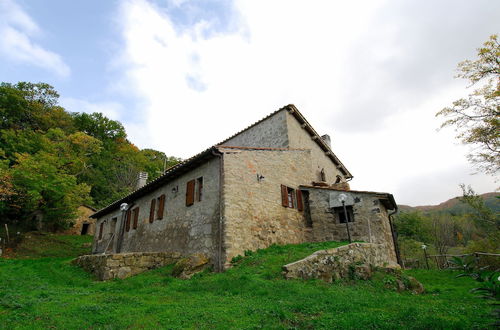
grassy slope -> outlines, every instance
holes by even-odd
[[[91,244],[93,237],[90,235],[78,236],[80,235],[62,235],[49,233],[33,232],[28,232],[21,235],[20,241],[17,245],[14,250],[8,250],[5,257],[12,258],[29,258],[52,257],[72,257],[85,254],[89,254],[91,250]]]
[[[474,297],[468,292],[476,284],[468,278],[455,278],[453,273],[441,271],[412,271],[410,274],[421,280],[428,290],[427,294],[417,296],[406,293],[400,294],[384,288],[385,275],[379,274],[376,280],[328,284],[318,281],[287,281],[281,278],[281,266],[320,249],[337,246],[342,243],[329,242],[288,246],[274,246],[246,257],[233,268],[222,274],[204,273],[186,281],[170,277],[170,266],[124,280],[97,283],[84,271],[69,264],[69,258],[56,258],[0,260],[0,328],[107,328],[112,329],[131,328],[277,328],[412,328],[417,329],[456,328],[460,329],[485,328],[491,321],[486,302]]]

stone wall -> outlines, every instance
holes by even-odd
[[[284,276],[288,279],[300,278],[301,279],[320,279],[327,282],[331,282],[343,278],[347,278],[351,276],[358,276],[365,279],[370,274],[373,267],[396,268],[400,267],[389,258],[384,244],[360,243],[353,243],[336,248],[318,251],[311,255],[301,260],[283,266]]]
[[[73,235],[82,235],[82,229],[84,224],[88,224],[86,235],[94,235],[95,231],[95,224],[96,220],[89,217],[95,212],[95,210],[83,205],[78,207],[78,217],[75,221],[74,225],[70,228],[66,230],[61,232],[62,234]]]
[[[194,253],[204,253],[214,261],[218,260],[217,256],[219,213],[219,178],[220,174],[219,159],[215,157],[195,168],[134,201],[130,206],[132,210],[139,206],[138,226],[134,230],[131,219],[130,231],[124,232],[122,248],[120,252],[148,252],[171,251],[178,252],[187,255]],[[124,220],[120,210],[116,210],[98,219],[96,225],[97,230],[94,238],[93,253],[103,253],[109,243],[108,253],[117,252],[117,243],[121,224]],[[201,201],[195,200],[194,204],[186,207],[186,187],[187,181],[203,177],[203,192]],[[149,220],[151,200],[159,197],[165,193],[165,205],[163,219],[155,219],[151,224]],[[99,233],[101,223],[104,223],[104,232],[101,239]],[[158,208],[158,200],[155,207]]]
[[[98,280],[107,280],[115,278],[125,278],[153,269],[174,263],[181,259],[181,254],[174,252],[144,252],[140,253],[127,253],[100,255],[85,255],[77,258],[71,262],[83,268],[87,271],[95,275]]]
[[[339,191],[322,188],[303,188],[309,190],[310,210],[313,222],[312,233],[312,239],[315,241],[346,241],[348,237],[345,223],[340,223],[340,219],[330,208],[329,201],[331,197],[335,198],[342,193],[352,195],[354,202],[353,208],[354,218],[354,222],[349,223],[350,232],[352,241],[361,241],[369,243],[373,243],[382,244],[386,247],[385,252],[390,260],[396,263],[396,257],[390,225],[388,217],[388,211],[380,201],[378,194],[349,191]]]
[[[255,250],[268,247],[272,244],[300,243],[310,240],[310,234],[305,222],[304,213],[294,208],[282,207],[281,196],[281,184],[297,190],[300,184],[310,181],[310,152],[306,150],[287,150],[283,151],[267,150],[258,150],[222,149],[224,153],[224,225],[224,246],[226,253],[226,262],[230,261],[232,257],[243,254],[245,250]],[[257,180],[257,175],[264,176],[262,180]]]
[[[222,145],[227,146],[254,147],[269,148],[287,148],[288,146],[287,123],[286,110],[280,110],[267,119],[255,125],[222,143]]]
[[[299,148],[311,150],[311,167],[309,171],[311,175],[308,181],[320,181],[320,173],[323,168],[326,176],[326,182],[333,183],[336,181],[336,176],[339,175],[345,180],[341,172],[337,168],[330,158],[325,153],[321,148],[306,131],[292,114],[286,112],[288,129],[289,148]]]

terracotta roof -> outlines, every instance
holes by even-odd
[[[397,205],[396,203],[393,195],[389,193],[381,192],[366,191],[352,190],[346,190],[330,187],[313,186],[307,185],[301,185],[300,188],[315,189],[329,190],[350,193],[348,192],[356,193],[369,194],[374,195],[379,199],[383,201],[385,200],[384,205],[389,209],[393,210],[397,210]]]
[[[91,218],[97,218],[102,215],[109,213],[114,210],[119,208],[122,203],[129,203],[136,199],[161,186],[172,179],[172,178],[184,173],[197,166],[204,161],[216,156],[213,154],[218,151],[216,147],[210,147],[202,152],[167,169],[164,174],[140,188],[134,191],[128,195],[110,204],[92,215]]]
[[[253,147],[233,146],[216,145],[218,146],[215,146],[219,149],[229,149],[248,150],[253,150],[272,151],[305,151],[310,149],[298,148],[273,148]]]

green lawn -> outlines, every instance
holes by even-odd
[[[166,267],[123,280],[96,283],[89,274],[70,264],[70,258],[53,258],[0,260],[0,328],[48,328],[71,329],[85,328],[100,329],[153,328],[282,329],[372,329],[376,328],[393,329],[462,329],[487,328],[493,321],[489,315],[490,307],[486,301],[474,297],[469,291],[476,283],[468,278],[457,278],[451,271],[427,271],[423,270],[407,272],[421,281],[428,291],[422,295],[394,292],[384,287],[385,275],[379,273],[374,280],[353,282],[348,281],[329,284],[318,281],[283,280],[281,276],[281,265],[304,257],[317,250],[341,245],[345,243],[328,242],[273,247],[256,252],[238,261],[233,268],[224,273],[202,273],[189,280],[180,280],[170,276],[171,267]]]
[[[19,242],[13,252],[8,252],[7,255],[10,258],[30,258],[53,257],[75,257],[79,255],[88,254],[91,252],[91,247],[93,236],[89,235],[64,235],[39,232],[34,232],[22,233]]]

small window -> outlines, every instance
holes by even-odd
[[[348,222],[354,222],[354,218],[353,207],[351,206],[346,206],[347,215],[347,219],[346,220],[346,215],[343,207],[338,207],[334,208],[334,211],[336,215],[336,217],[340,224],[341,223],[346,223],[348,219]]]
[[[133,229],[137,229],[138,223],[139,211],[139,207],[135,207],[137,208],[133,209]]]
[[[160,220],[163,219],[164,212],[165,200],[165,194],[164,194],[157,198],[158,202],[158,207],[156,219]]]
[[[281,185],[282,206],[290,208],[294,208],[295,202],[295,189],[288,187],[284,185]]]
[[[197,201],[202,201],[203,193],[203,177],[201,177],[196,180],[197,186],[197,192],[196,196]]]
[[[103,232],[104,222],[105,221],[101,222],[99,231],[99,235],[98,239],[101,240],[103,236]]]
[[[113,235],[115,232],[117,222],[118,218],[117,217],[113,217],[115,218],[112,218],[110,230],[110,235]]]

